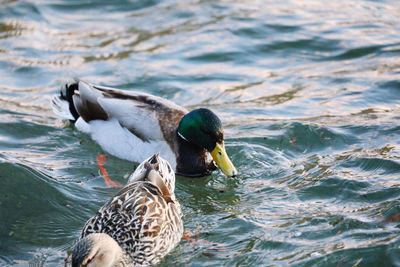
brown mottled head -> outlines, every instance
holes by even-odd
[[[74,247],[71,255],[72,267],[78,267],[91,266],[95,267],[106,266],[122,266],[124,263],[123,253],[121,248],[117,242],[108,235],[104,233],[92,233],[79,240],[77,244]]]

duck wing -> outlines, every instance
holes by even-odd
[[[73,96],[74,106],[81,117],[87,122],[94,120],[101,120],[116,119],[124,127],[140,138],[145,141],[165,139],[164,133],[172,130],[176,130],[182,116],[188,112],[187,110],[166,99],[145,93],[136,91],[125,91],[103,86],[94,85],[77,79],[77,88]]]

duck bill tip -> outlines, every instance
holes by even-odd
[[[231,161],[226,152],[224,143],[221,144],[217,143],[215,148],[214,149],[211,153],[213,159],[224,174],[228,177],[234,177],[238,174],[237,170]]]

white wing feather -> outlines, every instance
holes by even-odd
[[[135,132],[141,136],[145,136],[147,140],[163,140],[163,135],[157,118],[155,113],[143,108],[139,107],[138,104],[133,101],[115,99],[103,98],[99,98],[98,102],[101,106],[108,114],[111,118],[115,118],[119,121],[121,125],[130,129],[134,129]]]

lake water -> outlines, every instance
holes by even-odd
[[[217,170],[207,177],[196,179],[177,177],[177,196],[183,208],[184,227],[208,242],[181,242],[159,265],[166,266],[400,266],[400,4],[397,0],[281,1],[112,1],[14,1],[0,0],[0,266],[62,266],[67,252],[75,241],[84,223],[118,190],[106,186],[94,159],[103,150],[86,135],[53,114],[48,103],[61,86],[76,77],[95,83],[130,90],[140,90],[167,98],[189,109],[204,107],[214,110],[223,122],[228,153],[240,173],[236,178],[227,178]],[[112,179],[124,184],[135,165],[107,154],[106,168]]]

